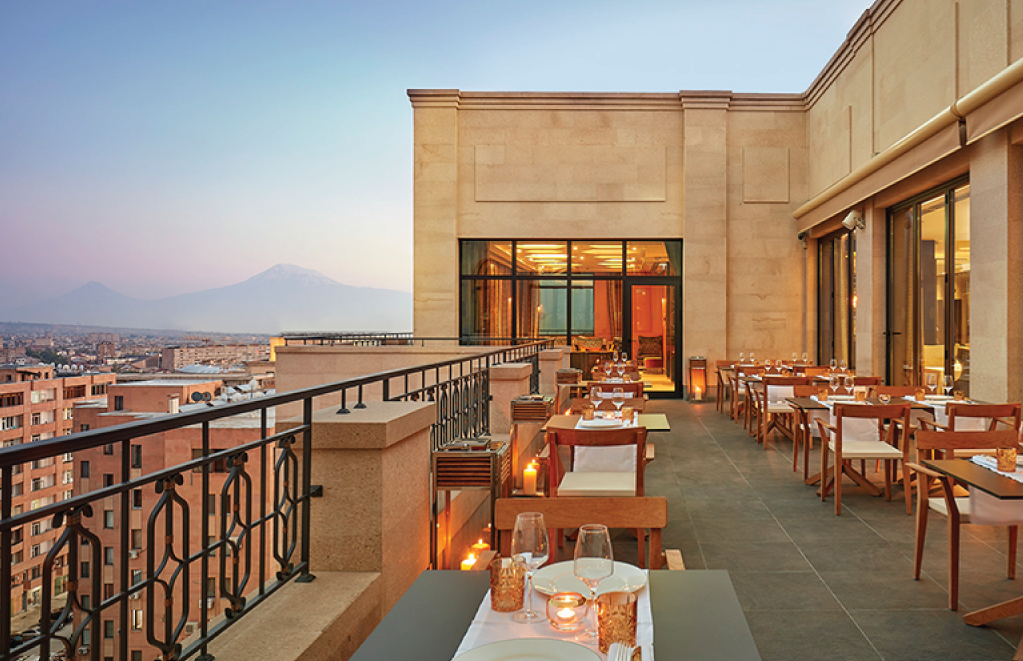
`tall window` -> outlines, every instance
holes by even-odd
[[[849,367],[855,367],[855,354],[854,350],[856,294],[855,267],[855,233],[844,230],[821,238],[818,244],[819,251],[818,268],[818,364],[828,364],[831,359],[839,361],[846,360]]]
[[[953,376],[954,388],[968,393],[970,388],[970,232],[969,183],[962,178],[888,209],[888,382],[894,385],[933,385],[939,390],[946,375]]]

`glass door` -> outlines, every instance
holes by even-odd
[[[627,305],[628,317],[626,321],[628,332],[624,344],[639,370],[642,380],[648,384],[647,392],[679,394],[683,380],[680,373],[680,364],[678,352],[680,303],[678,286],[673,284],[651,281],[640,284],[632,283],[627,288],[628,296]]]
[[[969,340],[970,240],[969,183],[957,181],[907,201],[889,210],[888,219],[888,383],[902,386],[929,386],[934,393],[941,393],[946,375],[952,376],[952,388],[969,393]]]

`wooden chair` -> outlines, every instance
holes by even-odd
[[[920,577],[929,510],[947,517],[949,532],[949,608],[954,611],[958,608],[960,526],[964,523],[971,524],[971,497],[956,497],[952,480],[948,477],[914,462],[907,465],[919,476],[914,563],[914,580]],[[993,431],[974,431],[948,432],[921,430],[916,433],[917,458],[950,458],[956,450],[994,450],[1000,447],[1018,447],[1017,433],[1011,430]],[[1008,530],[1008,544],[1007,577],[1015,579],[1018,530],[1018,525],[1009,525]],[[935,478],[940,482],[944,498],[931,498],[929,494],[931,483]]]
[[[650,531],[649,563],[646,562],[644,534],[637,534],[640,567],[648,566],[652,569],[667,568],[673,570],[685,569],[680,551],[676,550],[661,551],[662,530],[668,525],[667,500],[661,497],[605,498],[577,498],[559,497],[532,499],[510,498],[498,499],[495,506],[495,523],[499,536],[499,548],[504,555],[510,555],[510,532],[519,513],[530,511],[543,513],[546,524],[553,530],[569,529],[592,523],[604,524],[611,529],[637,529]]]
[[[887,394],[893,397],[910,397],[914,396],[917,389],[917,386],[900,386],[878,385],[875,390],[876,390],[877,394]]]
[[[828,440],[822,443],[821,462],[821,501],[825,500],[829,491],[833,488],[835,493],[835,514],[841,515],[842,475],[846,475],[875,495],[879,493],[876,487],[861,473],[855,471],[850,464],[850,460],[883,460],[885,464],[884,471],[886,500],[890,501],[895,462],[902,461],[903,484],[906,485],[905,494],[907,513],[911,513],[908,466],[908,443],[899,444],[898,424],[885,424],[886,421],[901,420],[901,429],[908,429],[910,424],[910,407],[908,403],[877,405],[847,404],[834,404],[833,413],[834,425],[817,419],[822,439]],[[845,438],[847,431],[845,422],[850,420],[867,420],[876,423],[876,438]],[[828,462],[829,454],[834,454],[830,485]],[[875,433],[872,428],[869,437]]]
[[[767,436],[773,428],[781,430],[792,438],[794,442],[796,437],[793,409],[784,399],[794,396],[794,386],[808,386],[810,381],[808,377],[782,376],[769,376],[765,375],[762,388],[757,391],[758,403],[758,440],[767,450]]]
[[[647,430],[642,427],[604,430],[562,429],[548,429],[547,440],[549,448],[550,466],[548,473],[550,496],[607,497],[643,496]],[[635,449],[635,470],[611,470],[575,471],[575,449],[585,447],[601,448],[632,445]],[[564,469],[558,447],[569,447],[569,467]]]
[[[809,412],[806,416],[805,422],[798,418],[794,425],[793,450],[793,471],[798,470],[799,447],[802,446],[804,453],[803,479],[806,480],[809,476],[809,454],[812,448],[814,438],[820,438],[820,430],[816,423],[817,418],[821,418],[827,421],[830,416],[828,411]],[[821,391],[821,386],[809,385],[794,385],[793,390],[793,397],[808,397],[815,396]]]
[[[741,414],[744,420],[744,428],[748,426],[748,421],[751,402],[747,402],[746,395],[747,390],[745,381],[741,380],[743,376],[752,375],[758,375],[762,374],[762,368],[746,365],[736,365],[733,370],[732,385],[732,396],[730,410],[730,415],[734,421],[738,421]]]
[[[716,407],[718,412],[724,412],[724,402],[726,398],[731,398],[731,381],[724,376],[723,369],[730,368],[734,365],[734,361],[726,360],[717,360],[716,365],[717,386]]]

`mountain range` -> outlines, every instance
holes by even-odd
[[[333,280],[317,271],[287,264],[279,264],[242,282],[233,285],[153,300],[128,297],[94,281],[58,297],[0,311],[0,321],[95,325],[112,327],[172,329],[217,332],[278,334],[283,331],[411,331],[411,294],[396,290],[349,286]]]

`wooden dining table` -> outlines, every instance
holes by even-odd
[[[1023,500],[1023,484],[977,464],[967,459],[955,459],[925,460],[921,462],[924,466],[948,477],[960,484],[974,487],[1000,500],[1010,500],[1019,501]],[[963,618],[966,623],[973,626],[980,626],[1023,613],[1023,596],[1021,596],[965,614]],[[1023,641],[1022,639],[1013,658],[1016,661],[1023,661]]]
[[[637,426],[644,427],[650,432],[667,432],[671,430],[670,425],[665,414],[661,413],[637,413]],[[575,429],[582,416],[578,414],[558,414],[551,416],[540,430],[545,432],[549,429]]]
[[[761,658],[727,572],[720,570],[695,570],[677,571],[657,570],[649,572],[648,586],[654,625],[653,645],[656,661],[757,661]],[[424,571],[350,659],[358,661],[451,661],[489,588],[489,571]]]

